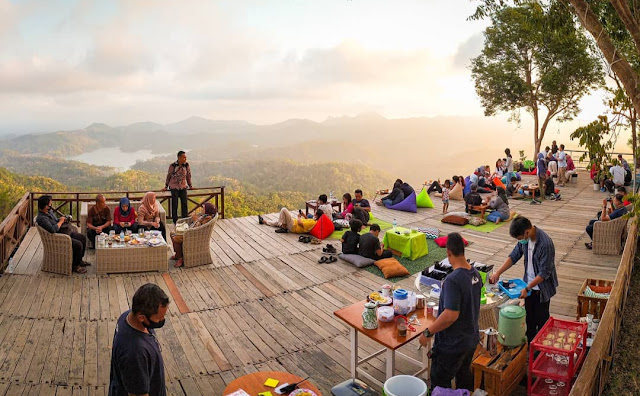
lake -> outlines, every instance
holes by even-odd
[[[69,158],[69,159],[82,162],[93,165],[102,166],[108,166],[117,168],[122,171],[128,170],[139,160],[148,160],[155,157],[169,155],[163,153],[155,154],[150,150],[140,150],[133,152],[123,152],[119,147],[103,148],[81,154],[77,156]]]

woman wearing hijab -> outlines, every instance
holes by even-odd
[[[508,204],[508,200],[505,189],[502,187],[497,187],[497,196],[494,196],[489,203],[489,206],[495,210],[487,215],[486,220],[493,222],[497,224],[501,221],[505,221],[509,219],[510,215],[510,210]]]
[[[119,202],[119,206],[115,208],[114,213],[114,221],[113,221],[115,233],[118,234],[122,231],[126,230],[130,230],[134,233],[138,231],[138,225],[136,222],[136,214],[135,209],[131,207],[129,199],[126,197],[122,197]]]
[[[138,227],[144,228],[146,230],[157,230],[161,231],[163,237],[166,241],[166,236],[165,225],[160,220],[160,216],[155,193],[151,192],[147,192],[144,196],[138,211],[138,218],[137,216]]]
[[[197,227],[205,224],[212,220],[217,215],[217,210],[213,204],[209,203],[204,203],[204,212],[199,214],[194,214],[187,222],[189,228]],[[183,242],[183,234],[178,235],[172,232],[171,237],[175,254],[170,258],[177,261],[174,266],[179,267],[183,267],[183,252],[182,248]]]

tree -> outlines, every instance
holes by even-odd
[[[532,115],[534,123],[534,159],[537,156],[550,121],[555,118],[560,122],[570,120],[580,111],[578,105],[581,98],[591,90],[603,84],[603,75],[600,60],[594,55],[589,40],[577,31],[571,14],[566,8],[554,2],[550,6],[534,2],[513,6],[506,6],[501,2],[492,8],[481,9],[471,18],[490,17],[492,25],[485,30],[485,44],[481,54],[472,61],[472,74],[477,92],[485,109],[485,115],[491,116],[501,112],[512,112],[511,120],[519,120],[518,112],[523,109]]]

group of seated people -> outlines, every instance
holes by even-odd
[[[343,254],[355,254],[375,260],[378,260],[392,257],[392,251],[384,249],[379,239],[381,229],[378,224],[371,224],[369,232],[362,235],[359,234],[364,226],[360,220],[356,219],[352,219],[349,223],[350,229],[344,233],[341,239]]]
[[[592,219],[586,227],[586,231],[592,241],[584,244],[588,250],[593,248],[593,232],[595,223],[611,221],[621,217],[628,212],[628,207],[631,203],[623,198],[627,194],[625,186],[617,187],[617,190],[615,196],[611,198],[607,198],[603,199],[603,203],[602,210],[597,213],[595,219]],[[609,208],[608,203],[612,203]]]
[[[509,203],[506,191],[503,187],[497,187],[495,192],[483,199],[478,192],[478,187],[476,183],[471,183],[471,191],[465,197],[465,211],[470,214],[477,214],[481,212],[471,208],[480,205],[487,205],[492,211],[487,215],[486,220],[496,223],[508,220],[510,216],[510,212]]]
[[[394,183],[391,193],[377,201],[376,203],[384,206],[388,208],[401,202],[406,198],[415,193],[415,191],[408,183],[404,182],[400,179],[397,179]]]
[[[594,162],[591,167],[590,176],[594,183],[599,184],[602,192],[606,192],[613,193],[616,188],[630,185],[632,180],[632,174],[631,169],[627,161],[623,158],[622,154],[618,154],[617,161],[615,158],[612,162],[612,166],[608,167],[608,172],[604,171],[602,166],[599,162]]]
[[[343,204],[344,210],[341,212],[334,212],[331,203],[329,203],[326,194],[320,195],[317,200],[317,208],[313,217],[309,218],[299,209],[297,214],[292,212],[286,208],[281,209],[277,220],[269,220],[260,215],[258,217],[259,224],[265,224],[277,228],[276,233],[288,233],[305,234],[310,232],[314,227],[319,219],[324,213],[330,220],[339,219],[346,219],[344,220],[358,219],[364,225],[369,225],[371,206],[368,200],[363,198],[363,193],[361,189],[356,189],[354,200],[348,192],[343,195]]]

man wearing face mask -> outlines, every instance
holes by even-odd
[[[129,396],[133,395],[162,396],[166,395],[164,368],[160,345],[155,335],[155,329],[160,328],[164,325],[166,313],[168,309],[169,299],[163,290],[157,285],[149,283],[140,287],[133,296],[131,309],[123,313],[118,319],[113,341],[112,351],[109,396]]]
[[[503,265],[490,277],[490,282],[495,284],[499,279],[500,275],[506,271],[524,255],[524,275],[523,280],[528,284],[519,297],[525,300],[527,335],[528,341],[531,342],[535,336],[550,317],[549,312],[550,299],[555,295],[558,282],[555,266],[555,248],[552,240],[544,231],[534,225],[525,217],[519,216],[514,219],[510,227],[510,235],[519,241]],[[527,297],[529,290],[532,294]]]

